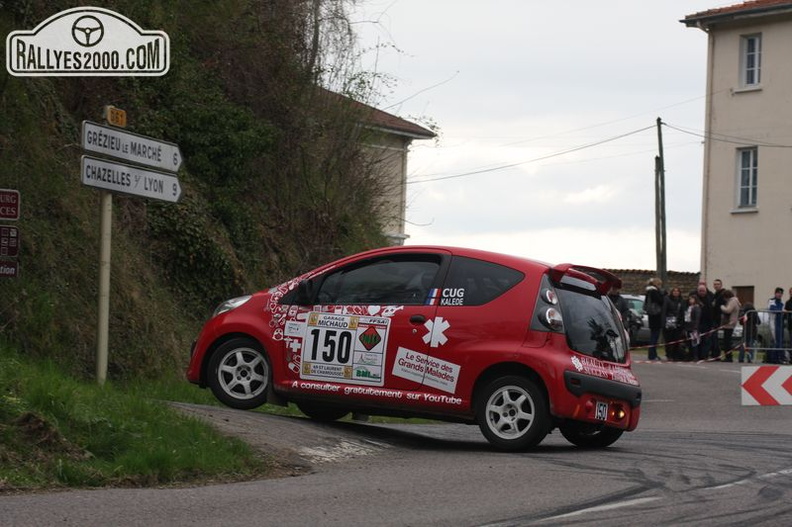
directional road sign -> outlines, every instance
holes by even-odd
[[[753,366],[749,367],[743,367],[741,372],[742,376],[742,405],[746,406],[763,405],[761,406],[792,405],[792,366]]]
[[[178,145],[160,140],[88,121],[82,121],[82,146],[85,150],[159,169],[171,172],[178,172],[183,160]]]
[[[148,170],[107,160],[99,159],[84,155],[81,159],[81,178],[83,184],[115,192],[171,202],[177,202],[181,194],[181,189],[178,178],[172,175]]]

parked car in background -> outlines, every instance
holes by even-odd
[[[219,401],[234,408],[250,410],[267,402],[282,405],[292,402],[311,419],[336,420],[350,413],[404,417],[424,417],[479,425],[483,435],[496,448],[509,451],[533,448],[555,427],[569,442],[582,447],[606,447],[639,424],[641,389],[633,370],[621,318],[605,293],[621,281],[608,271],[569,264],[553,266],[523,258],[463,248],[407,246],[379,249],[337,260],[273,288],[224,302],[205,325],[192,348],[187,377],[191,383],[210,388]]]
[[[622,294],[622,296],[628,304],[630,311],[629,320],[624,322],[630,336],[631,346],[648,344],[650,340],[650,333],[648,320],[648,316],[644,310],[644,295],[640,295]]]
[[[732,336],[732,346],[735,347],[742,343],[743,338],[743,334],[744,328],[742,324],[738,323],[735,327]],[[725,345],[724,338],[723,329],[718,330],[718,337],[721,344],[721,349],[725,350]],[[761,335],[756,338],[762,339]]]

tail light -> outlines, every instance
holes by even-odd
[[[535,308],[536,319],[541,324],[540,328],[534,327],[534,329],[541,329],[548,330],[559,333],[564,331],[564,325],[562,313],[558,306],[558,298],[555,291],[549,283],[545,280],[540,291]]]

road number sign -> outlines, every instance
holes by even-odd
[[[178,178],[172,175],[157,172],[115,162],[95,158],[88,156],[81,156],[81,175],[82,183],[88,186],[104,189],[109,191],[171,202],[177,202],[181,195],[181,189]]]
[[[104,107],[103,112],[104,117],[108,123],[116,127],[125,128],[127,124],[127,120],[126,111],[122,109],[117,108],[111,105],[109,105]]]

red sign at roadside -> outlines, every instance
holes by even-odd
[[[759,405],[763,406],[792,405],[792,366],[754,366],[742,368],[742,405]]]
[[[0,226],[0,258],[17,258],[19,251],[19,236],[17,227],[7,226]]]
[[[20,200],[20,196],[19,191],[10,189],[0,189],[0,220],[19,220]]]
[[[19,266],[17,261],[4,261],[0,260],[0,278],[14,278],[18,277],[19,271]]]

